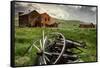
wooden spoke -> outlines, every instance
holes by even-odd
[[[49,58],[45,55],[44,55],[46,60],[49,62],[50,62]]]
[[[40,39],[40,45],[41,49],[43,49],[42,42]]]
[[[44,54],[51,55],[52,55],[52,53],[44,52]]]
[[[33,45],[40,53],[41,50],[34,44]]]
[[[32,46],[31,46],[28,51],[29,53],[32,49]]]
[[[44,43],[43,50],[45,50],[46,45],[47,35],[44,39]]]
[[[47,64],[44,54],[43,57],[44,64]]]
[[[43,60],[41,56],[40,55],[39,64],[42,65],[43,64]]]
[[[44,48],[44,30],[43,32],[43,50]]]

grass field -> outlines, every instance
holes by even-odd
[[[27,28],[29,27],[22,28],[16,27],[15,30],[15,62],[16,66],[29,65],[34,65],[37,61],[36,49],[34,47],[31,52],[30,52],[25,55],[24,54],[27,49],[30,45],[32,45],[33,42],[41,38],[42,38],[42,30],[44,30],[46,34],[48,34],[52,32],[60,32],[64,35],[66,39],[72,39],[78,41],[83,41],[85,42],[87,46],[86,45],[86,49],[82,49],[84,52],[80,54],[80,58],[85,62],[96,61],[96,44],[97,46],[96,41],[96,28],[80,28],[78,27],[80,22],[81,21],[65,21],[61,20],[59,25],[59,28]]]

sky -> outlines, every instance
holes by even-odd
[[[86,23],[95,23],[96,25],[96,18],[97,8],[94,6],[82,6],[70,5],[66,5],[58,4],[60,5],[56,4],[45,4],[41,3],[43,4],[39,3],[34,3],[20,2],[16,2],[15,5],[15,12],[17,13],[21,11],[21,12],[28,13],[31,11],[35,10],[39,12],[40,13],[45,13],[45,12],[49,14],[50,16],[58,19],[69,20],[78,20],[82,21]]]

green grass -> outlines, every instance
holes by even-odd
[[[34,47],[31,52],[30,52],[25,55],[24,54],[28,47],[35,41],[42,38],[42,30],[44,30],[46,34],[48,34],[54,32],[62,32],[60,33],[64,34],[65,38],[67,39],[71,39],[79,41],[83,41],[86,42],[87,46],[86,45],[86,49],[82,49],[84,52],[80,54],[79,55],[81,59],[85,62],[96,61],[96,29],[94,28],[81,28],[77,27],[79,26],[79,21],[60,21],[59,27],[58,29],[54,28],[27,28],[29,27],[22,28],[16,27],[15,30],[15,62],[16,66],[27,65],[34,65],[37,61],[36,49]]]

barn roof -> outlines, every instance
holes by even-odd
[[[50,16],[46,13],[42,13],[41,15],[45,15]]]
[[[27,12],[25,12],[22,14],[20,15],[23,16],[28,15],[32,13],[36,14],[40,14],[35,10]]]

